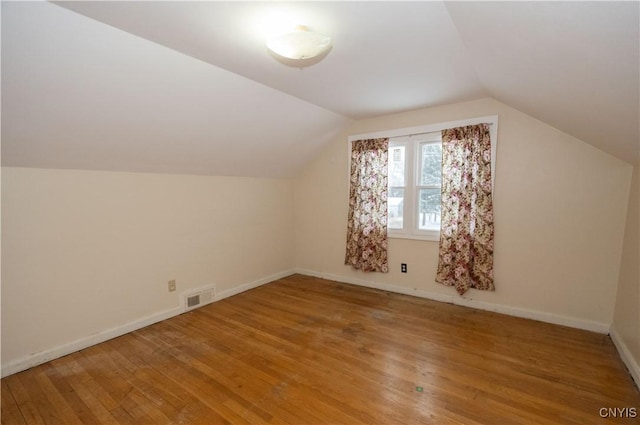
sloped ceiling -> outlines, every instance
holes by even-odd
[[[448,2],[447,7],[463,41],[476,74],[489,94],[495,98],[622,159],[632,162],[640,155],[639,85],[640,79],[639,2],[604,2],[508,2],[494,3],[476,2],[466,3]]]
[[[638,3],[450,2],[77,2],[2,2],[2,164],[15,166],[275,177],[293,176],[350,120],[490,96],[519,109],[626,161],[635,161],[639,154],[639,44]],[[276,61],[263,47],[270,19],[284,16],[333,37],[333,49],[321,62],[301,70]]]

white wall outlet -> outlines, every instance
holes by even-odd
[[[176,281],[174,280],[170,280],[168,283],[168,291],[171,292],[175,291],[176,289]]]

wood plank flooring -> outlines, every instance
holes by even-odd
[[[559,424],[640,423],[640,395],[608,336],[304,276],[294,275],[3,379],[1,383],[1,424],[385,424]],[[600,408],[634,408],[637,418],[601,418]]]

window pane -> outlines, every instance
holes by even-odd
[[[405,146],[391,146],[390,151],[388,166],[389,186],[405,186]]]
[[[421,145],[420,150],[421,171],[420,180],[420,185],[424,186],[431,185],[441,186],[441,178],[442,148],[440,143],[426,143]]]
[[[420,230],[440,230],[441,210],[441,188],[435,189],[419,189],[419,196],[420,198],[418,216],[419,220],[418,225]]]
[[[404,195],[404,189],[397,188],[393,188],[389,190],[388,203],[388,229],[403,229],[403,217]]]

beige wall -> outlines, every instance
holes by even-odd
[[[640,365],[640,229],[640,165],[635,165],[634,170],[626,221],[626,226],[617,297],[616,302],[613,329],[619,334],[634,360],[636,365]]]
[[[291,180],[239,178],[12,168],[2,168],[2,366],[20,359],[178,306],[180,293],[188,289],[216,283],[218,293],[290,269],[293,265],[293,189]],[[169,294],[166,282],[171,279],[177,279],[177,291]]]
[[[348,193],[348,151],[347,136],[370,132],[499,114],[497,165],[495,187],[495,292],[470,291],[466,297],[477,301],[599,324],[606,329],[613,319],[614,308],[631,171],[631,166],[541,122],[492,99],[482,100],[414,111],[355,122],[348,131],[336,138],[295,182],[296,228],[296,265],[302,269],[353,280],[358,279],[456,297],[454,289],[435,284],[434,279],[437,262],[437,242],[391,239],[389,245],[390,272],[386,274],[356,272],[343,265]],[[400,274],[400,262],[408,263],[408,274]]]

